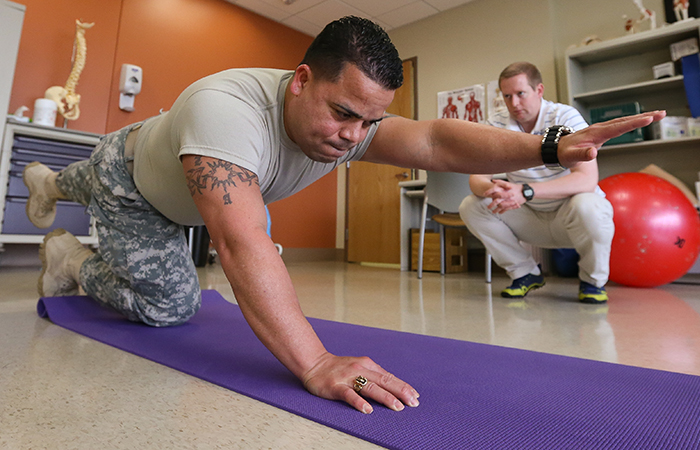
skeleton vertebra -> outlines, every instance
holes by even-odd
[[[45,98],[51,99],[57,104],[59,113],[67,120],[77,120],[80,114],[79,106],[80,100],[80,95],[75,92],[79,77],[85,65],[86,57],[86,43],[85,34],[86,30],[92,27],[95,23],[83,23],[76,19],[75,53],[75,57],[71,71],[64,87],[58,86],[53,86],[47,89],[45,93]]]

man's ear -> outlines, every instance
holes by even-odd
[[[536,91],[540,98],[544,97],[543,96],[544,90],[544,85],[541,83],[537,85]]]
[[[310,67],[305,64],[300,64],[296,69],[293,78],[291,82],[290,87],[291,92],[295,95],[299,95],[306,85],[311,79],[312,76]]]

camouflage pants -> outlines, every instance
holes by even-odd
[[[90,159],[72,164],[60,173],[56,182],[59,189],[70,199],[86,206],[96,221],[99,244],[99,250],[84,262],[80,270],[80,284],[87,293],[99,302],[115,309],[131,320],[143,322],[152,326],[169,326],[183,323],[196,313],[201,303],[201,294],[195,267],[187,244],[183,227],[166,218],[140,195],[127,169],[124,153],[125,141],[128,133],[139,125],[132,125],[104,137],[94,151]]]

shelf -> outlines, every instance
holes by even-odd
[[[422,180],[419,179],[415,180],[402,181],[398,183],[398,186],[402,188],[421,188],[425,186],[426,184],[426,180]]]
[[[27,235],[5,234],[0,234],[0,244],[39,244],[43,243],[44,235]],[[98,239],[97,236],[75,236],[78,241],[82,244],[97,247],[98,243]]]
[[[595,102],[614,100],[620,98],[629,98],[636,96],[664,91],[684,88],[683,79],[683,75],[678,75],[673,77],[637,83],[605,89],[581,93],[573,96],[573,100],[586,104],[597,103]]]
[[[424,198],[425,194],[425,190],[423,189],[419,189],[421,190],[407,190],[405,193],[406,197],[411,198]]]
[[[93,133],[65,128],[48,126],[18,121],[13,118],[7,118],[7,125],[16,127],[20,130],[26,130],[26,133],[19,133],[34,136],[42,137],[46,136],[52,139],[63,140],[71,142],[86,142],[92,144],[100,139],[102,135]]]
[[[671,61],[670,45],[689,38],[700,38],[700,19],[693,19],[651,30],[572,49],[566,52],[568,102],[589,119],[593,109],[636,102],[646,111],[664,108],[670,116],[689,116],[684,75],[653,80],[653,66]],[[638,170],[651,164],[655,164],[690,186],[696,182],[700,165],[700,136],[666,140],[653,140],[602,146],[598,154],[599,175],[601,179],[614,174]]]
[[[601,153],[624,151],[633,151],[659,149],[669,148],[679,146],[687,146],[695,144],[696,145],[700,144],[700,137],[686,137],[682,138],[663,140],[652,140],[630,143],[605,146],[601,147],[600,152]]]
[[[625,57],[631,54],[647,52],[655,48],[667,47],[676,42],[689,38],[698,36],[698,28],[700,24],[700,19],[696,19],[685,22],[679,22],[656,29],[633,34],[573,49],[567,52],[567,56],[583,64],[590,64]]]

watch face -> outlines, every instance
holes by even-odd
[[[526,200],[528,200],[528,201],[532,199],[534,195],[534,190],[530,187],[529,186],[525,186],[522,191],[522,193]]]

